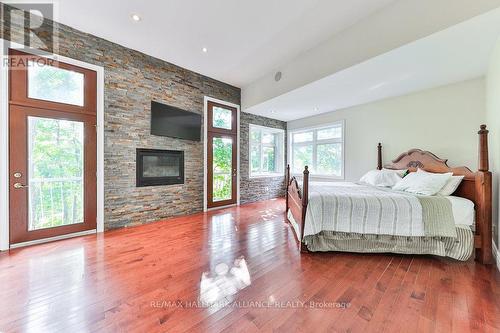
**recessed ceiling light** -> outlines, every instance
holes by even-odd
[[[203,47],[202,50],[203,53],[207,53],[208,51],[209,50],[205,47]]]
[[[137,14],[132,14],[131,17],[133,21],[137,22],[141,20],[141,17]]]
[[[270,112],[271,114],[275,114],[277,112],[275,110],[271,110]]]
[[[317,107],[315,107],[314,110],[315,112],[319,112],[319,108]]]

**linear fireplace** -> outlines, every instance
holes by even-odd
[[[184,152],[182,151],[163,150],[151,149],[137,149],[136,154],[136,175],[137,173],[136,184],[137,187],[166,185],[183,184],[184,182]]]

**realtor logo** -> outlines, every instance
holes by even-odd
[[[18,43],[24,45],[24,48],[32,53],[37,53],[37,50],[42,50],[38,53],[48,54],[46,53],[57,53],[58,43],[56,28],[53,23],[55,16],[55,3],[51,2],[37,2],[35,1],[25,2],[19,1],[2,1],[1,6],[1,38],[5,40]]]

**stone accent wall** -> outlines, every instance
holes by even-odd
[[[205,95],[240,105],[240,89],[111,42],[54,22],[59,41],[59,49],[46,51],[105,67],[105,229],[141,224],[166,218],[171,216],[188,214],[201,211],[203,204],[203,143],[155,136],[150,135],[150,104],[153,100],[202,114]],[[148,148],[181,150],[185,151],[185,184],[181,185],[135,188],[135,160],[136,148]],[[1,22],[3,27],[2,36],[18,43],[23,43],[23,26],[10,26],[10,22]],[[11,8],[1,4],[2,10]],[[31,45],[44,49],[45,45]]]
[[[250,179],[249,174],[249,125],[252,124],[269,127],[282,129],[286,130],[286,122],[242,112],[240,116],[240,204],[269,199],[285,196],[285,177],[276,177],[254,178]],[[286,160],[286,145],[285,147],[285,162]],[[285,136],[285,146],[287,141]]]

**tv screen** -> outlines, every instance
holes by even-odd
[[[163,136],[196,141],[200,141],[201,137],[201,115],[163,104],[153,101],[151,104],[151,134],[154,135]]]

